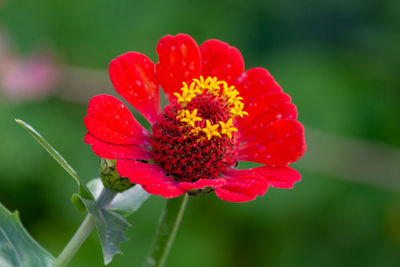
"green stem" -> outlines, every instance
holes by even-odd
[[[81,246],[91,232],[94,226],[94,220],[92,215],[88,214],[70,241],[57,258],[53,265],[53,267],[57,267],[66,266]]]
[[[156,232],[154,240],[146,261],[143,267],[153,267],[155,266],[160,267],[164,266],[168,255],[175,238],[178,229],[184,212],[188,197],[189,195],[185,194],[179,198],[168,199],[162,212]]]
[[[67,245],[60,254],[54,262],[53,267],[59,267],[66,266],[76,253],[84,242],[93,229],[95,224],[93,216],[90,214],[88,214],[76,232]],[[100,208],[102,208],[108,205],[116,195],[119,192],[105,188],[104,187],[102,191],[96,201]]]

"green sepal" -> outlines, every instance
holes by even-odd
[[[116,160],[110,160],[102,158],[100,160],[100,174],[101,180],[104,186],[104,187],[120,192],[122,192],[132,187],[134,184],[131,183],[128,178],[120,176],[116,169]]]

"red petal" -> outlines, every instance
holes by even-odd
[[[239,128],[243,129],[247,128],[253,121],[259,117],[264,115],[266,113],[273,113],[268,117],[272,118],[280,113],[279,112],[285,104],[290,104],[291,100],[290,96],[284,93],[263,93],[256,97],[243,108],[250,114],[239,119]],[[287,119],[297,119],[297,112],[295,112],[295,116],[291,116]],[[285,118],[282,113],[281,115],[273,119],[273,120]]]
[[[177,197],[187,192],[181,189],[173,182],[164,182],[166,183],[162,183],[153,185],[144,185],[143,188],[146,191],[151,194],[158,195],[160,195],[165,198],[172,198]]]
[[[248,124],[244,125],[240,124],[241,138],[244,141],[248,141],[252,139],[257,135],[260,130],[267,126],[271,123],[275,121],[283,119],[286,120],[295,120],[297,117],[297,107],[293,104],[284,104],[266,111],[264,113],[252,120],[249,120]],[[248,117],[252,117],[250,114]]]
[[[295,183],[301,180],[301,176],[299,172],[292,168],[287,166],[285,167],[272,167],[262,166],[264,167],[259,167],[251,169],[242,170],[238,170],[232,169],[224,174],[232,176],[249,175],[253,175],[262,176],[267,181],[268,185],[273,187],[289,189],[289,188],[293,188],[294,184]]]
[[[104,142],[98,139],[89,133],[85,134],[85,143],[90,145],[93,152],[98,156],[102,158],[111,159],[151,159],[151,157],[149,149],[145,147],[137,145],[116,145]]]
[[[240,147],[238,158],[241,160],[253,161],[271,166],[285,166],[298,160],[304,153],[306,148],[303,125],[297,121],[291,120],[280,120],[272,123],[270,125],[259,130],[257,136],[252,140]]]
[[[243,109],[248,112],[250,116],[244,116],[239,122],[244,124],[253,119],[272,109],[276,108],[281,105],[291,103],[291,97],[284,93],[272,93],[266,92],[268,93],[263,93],[252,99]]]
[[[182,83],[185,82],[190,83],[193,78],[198,78],[200,74],[200,52],[196,43],[189,35],[183,34],[179,34],[175,36],[167,35],[160,40],[157,46],[157,53],[159,57],[159,61],[156,65],[156,75],[170,103],[172,104],[176,103],[176,97],[172,94],[175,92],[179,92],[182,87]]]
[[[112,60],[109,66],[109,71],[110,77],[116,91],[122,96],[152,123],[154,122],[161,113],[159,102],[159,88],[157,80],[154,73],[154,64],[148,57],[140,53],[134,52],[128,52]]]
[[[248,70],[241,75],[233,84],[237,89],[240,93],[240,96],[244,98],[243,103],[244,101],[246,107],[248,103],[252,101],[253,98],[263,93],[283,92],[280,85],[275,81],[273,77],[266,69],[257,67],[258,68],[253,68]]]
[[[223,186],[225,183],[226,185],[226,180],[223,178],[219,178],[215,179],[200,179],[193,183],[187,182],[182,182],[178,183],[178,185],[181,189],[186,190],[199,189],[207,187],[211,187],[216,188]]]
[[[92,98],[89,103],[88,110],[88,115],[84,118],[84,122],[87,129],[92,135],[101,140],[113,144],[122,144],[126,145],[133,144],[140,144],[149,145],[150,141],[148,136],[148,132],[139,124],[126,106],[119,100],[113,96],[105,95],[99,95]]]
[[[221,199],[226,201],[235,202],[246,202],[252,200],[254,200],[257,196],[261,196],[265,194],[268,188],[268,184],[264,178],[260,176],[244,173],[242,174],[240,173],[235,175],[224,174],[227,183],[223,186],[215,189],[216,195]]]
[[[242,56],[239,50],[234,47],[230,46],[226,43],[221,41],[212,39],[204,42],[200,47],[201,54],[202,64],[201,74],[206,78],[208,76],[212,77],[216,77],[220,80],[224,80],[230,84],[244,71],[244,64]]]
[[[143,163],[135,160],[121,159],[117,161],[116,168],[119,174],[123,177],[128,177],[131,182],[136,184],[145,185],[150,185],[168,182],[168,181],[173,179],[166,176],[166,172],[159,166],[157,164]]]

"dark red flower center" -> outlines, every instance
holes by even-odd
[[[158,164],[178,181],[194,182],[200,179],[210,179],[215,178],[235,163],[238,150],[238,140],[237,129],[233,127],[237,116],[247,115],[243,108],[237,91],[232,87],[228,87],[226,83],[208,77],[205,81],[201,76],[201,80],[196,80],[189,86],[185,84],[182,90],[182,95],[176,94],[179,102],[174,106],[167,106],[160,120],[153,124],[152,130],[153,134],[151,142],[153,159]]]

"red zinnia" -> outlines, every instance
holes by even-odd
[[[305,152],[304,128],[297,120],[297,111],[289,95],[285,94],[266,69],[260,68],[253,68],[244,72],[244,65],[241,53],[235,48],[218,40],[208,40],[199,47],[190,36],[181,33],[176,36],[165,36],[159,42],[156,49],[160,61],[154,65],[150,59],[144,55],[136,52],[129,52],[118,57],[111,62],[109,69],[111,80],[117,92],[144,116],[152,125],[152,134],[145,130],[122,102],[113,96],[101,95],[92,98],[89,104],[88,113],[84,120],[88,132],[84,141],[91,145],[93,152],[100,157],[108,159],[117,159],[116,169],[122,177],[128,177],[132,183],[139,184],[149,193],[169,198],[176,197],[187,192],[196,193],[213,189],[220,199],[235,202],[243,202],[255,199],[257,195],[264,195],[269,187],[290,188],[302,178],[297,171],[287,166],[300,158]],[[238,160],[250,161],[260,163],[265,166],[244,170],[240,170],[233,168]],[[162,113],[159,103],[159,85],[161,85],[170,103]]]

